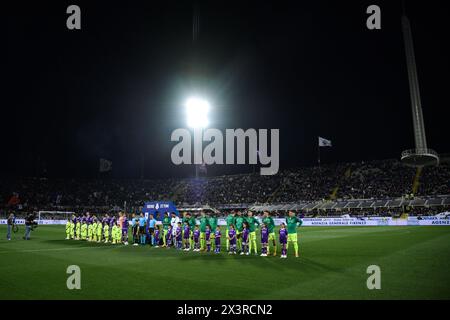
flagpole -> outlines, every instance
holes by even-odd
[[[319,141],[317,145],[318,151],[318,165],[320,169],[320,144]]]
[[[145,156],[146,155],[142,154],[141,163],[141,168],[140,177],[142,181],[144,178],[144,168]]]
[[[320,153],[320,146],[318,146],[318,163],[319,169],[321,164]]]

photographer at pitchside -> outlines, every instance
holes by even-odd
[[[23,238],[25,240],[30,240],[30,234],[33,229],[37,226],[37,223],[35,221],[35,215],[33,214],[29,214],[25,219],[25,234]]]

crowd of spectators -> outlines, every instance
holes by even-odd
[[[369,217],[373,216],[380,217],[389,217],[400,218],[404,214],[415,216],[430,216],[438,214],[444,212],[450,211],[450,205],[438,205],[440,206],[424,207],[396,207],[386,208],[382,207],[372,208],[368,208],[345,210],[337,211],[339,210],[314,210],[307,212],[300,212],[306,217],[339,217],[347,214],[352,217]]]
[[[56,210],[59,208],[69,208],[73,209],[82,208],[86,209],[91,208],[104,207],[110,209],[122,207],[126,204],[129,208],[134,207],[141,206],[143,202],[149,199],[168,200],[172,197],[173,191],[179,182],[173,179],[161,180],[126,180],[102,179],[82,180],[78,179],[62,180],[58,179],[54,180],[43,178],[24,178],[22,179],[16,179],[0,180],[0,208],[4,208],[12,205],[20,210]]]
[[[243,174],[241,175],[223,176],[204,179],[200,179],[186,180],[183,184],[183,194],[181,199],[183,204],[208,204],[212,205],[217,204],[240,203],[262,203],[267,201],[280,185],[280,176],[261,176],[257,174]]]
[[[179,206],[200,204],[213,206],[223,204],[245,203],[247,204],[316,201],[324,199],[359,199],[399,197],[412,193],[413,183],[416,176],[416,169],[408,167],[395,160],[337,164],[283,170],[273,176],[262,176],[256,173],[191,179],[136,180],[100,179],[69,179],[71,180],[38,178],[0,179],[0,209],[14,208],[19,210],[56,210],[60,208],[70,208],[74,210],[81,208],[103,208],[105,212],[125,207],[134,208],[141,207],[146,200],[172,200]],[[420,196],[443,194],[450,194],[450,165],[445,164],[435,167],[427,167],[422,170],[416,194]]]
[[[366,162],[338,164],[319,167],[301,168],[282,172],[283,182],[277,195],[273,200],[277,202],[293,202],[301,200],[313,201],[320,199],[380,199],[398,197],[413,193],[413,183],[417,172],[415,168],[409,167],[396,160]],[[419,184],[415,195],[424,196],[444,194],[450,194],[450,166],[445,164],[440,166],[423,168],[419,176]]]

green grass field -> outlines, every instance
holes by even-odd
[[[6,226],[0,226],[0,299],[450,299],[450,228],[442,226],[398,227],[309,227],[299,228],[301,257],[296,259],[290,250],[288,260],[275,257],[215,255],[211,253],[183,252],[170,249],[87,243],[83,241],[65,240],[64,226],[41,226],[33,232],[31,241],[21,240],[23,226],[10,242],[5,240]],[[66,286],[67,277],[66,270],[69,265],[78,265],[81,269],[81,290],[68,290]],[[367,290],[367,267],[374,264],[381,268],[381,290]]]

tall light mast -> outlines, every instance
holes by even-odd
[[[415,144],[415,149],[406,150],[402,152],[401,159],[405,164],[418,167],[437,164],[439,161],[439,155],[433,150],[428,148],[426,138],[421,102],[419,87],[416,64],[413,43],[411,28],[409,20],[404,14],[402,17],[402,26],[405,48],[408,76],[409,82],[413,124]]]

